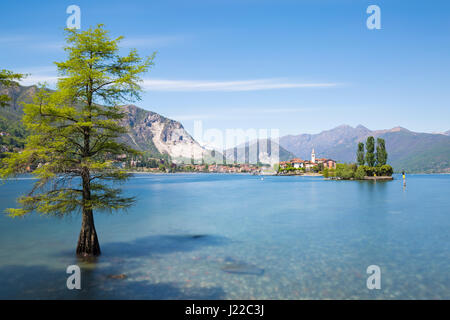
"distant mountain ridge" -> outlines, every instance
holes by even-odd
[[[272,165],[281,161],[285,161],[289,159],[295,158],[295,155],[284,148],[274,141],[269,139],[260,139],[251,141],[223,151],[228,163],[236,162],[239,163],[258,163],[270,164]]]
[[[211,152],[205,149],[197,143],[179,122],[164,117],[154,112],[145,110],[133,105],[123,105],[126,116],[121,123],[130,130],[121,138],[132,147],[138,150],[147,152],[150,156],[159,157],[169,156],[174,162],[190,162],[192,158],[197,159],[206,158],[210,157]],[[36,86],[18,86],[13,88],[0,88],[0,93],[9,95],[11,99],[10,105],[4,108],[0,108],[0,117],[9,122],[15,122],[20,123],[23,112],[21,102],[30,102],[37,89]]]
[[[391,129],[379,130],[371,130],[361,125],[359,125],[354,128],[348,125],[342,125],[333,129],[324,131],[317,134],[310,134],[288,135],[280,138],[280,145],[297,156],[304,159],[309,159],[313,147],[317,157],[328,157],[341,162],[356,162],[356,151],[358,142],[365,142],[368,136],[380,137],[386,140],[386,148],[389,156],[388,161],[397,171],[406,170],[410,172],[422,172],[426,173],[437,172],[450,172],[450,136],[443,134],[434,134],[414,132],[401,127],[396,127]]]
[[[297,157],[309,160],[312,148],[315,148],[317,158],[326,157],[342,162],[355,162],[357,143],[366,140],[368,136],[380,137],[385,139],[388,153],[388,161],[397,171],[406,170],[410,172],[450,172],[450,131],[434,134],[414,132],[401,127],[382,130],[371,130],[361,125],[354,128],[348,125],[342,125],[333,129],[314,134],[287,135],[280,138],[278,154],[281,161]],[[154,157],[169,157],[176,162],[189,163],[192,159],[199,159],[204,158],[207,163],[213,158],[210,150],[205,149],[184,129],[181,123],[167,118],[154,112],[145,110],[134,105],[123,106],[127,115],[123,120],[123,125],[129,128],[129,133],[122,137],[129,145]],[[0,88],[0,93],[7,93],[11,98],[11,105],[0,109],[0,131],[5,131],[12,136],[17,135],[17,128],[9,128],[7,124],[21,125],[21,119],[23,112],[20,102],[29,102],[36,92],[36,86],[19,86],[14,88]],[[258,160],[263,163],[272,163],[274,154],[270,148],[259,148],[268,141],[254,141],[225,151],[226,159],[234,159],[239,154],[245,154],[245,159],[248,159],[249,150],[254,150],[254,144],[257,143]],[[272,148],[277,148],[277,144],[272,143]],[[0,137],[1,139],[10,137]]]

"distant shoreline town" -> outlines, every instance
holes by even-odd
[[[338,180],[392,180],[393,168],[387,164],[387,153],[385,147],[385,140],[377,137],[375,149],[375,140],[371,135],[367,140],[365,145],[361,141],[358,145],[356,156],[358,163],[338,163],[334,160],[330,158],[317,158],[314,148],[312,150],[310,160],[303,160],[299,158],[295,158],[270,165],[261,163],[255,164],[241,164],[237,163],[231,164],[208,164],[204,163],[200,164],[177,164],[163,159],[133,160],[126,162],[126,156],[120,164],[123,169],[135,172],[164,173],[190,172],[195,173],[245,173],[257,175],[298,176],[322,176],[327,179]]]
[[[242,163],[224,164],[209,164],[205,163],[199,164],[177,164],[166,159],[124,160],[119,164],[122,168],[132,172],[141,173],[232,173],[243,173],[269,175],[307,175],[322,176],[321,172],[325,169],[336,169],[336,161],[328,158],[316,158],[314,148],[311,154],[311,160],[304,160],[297,158],[277,163],[272,166],[268,164],[259,163],[255,164]]]

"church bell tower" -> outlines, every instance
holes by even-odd
[[[315,153],[314,148],[312,149],[311,158],[311,162],[314,163],[316,162]]]

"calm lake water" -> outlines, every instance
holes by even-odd
[[[7,299],[324,299],[450,299],[450,175],[412,175],[407,177],[407,187],[403,188],[401,178],[387,182],[328,181],[315,177],[259,177],[248,175],[193,174],[150,175],[137,175],[123,186],[127,193],[138,196],[138,203],[127,212],[112,214],[96,213],[95,220],[103,255],[95,262],[78,261],[74,253],[82,218],[77,215],[60,219],[32,215],[19,220],[0,215],[0,299]],[[32,187],[33,179],[7,181],[0,188],[0,210],[14,205],[14,198]],[[66,285],[66,267],[73,264],[80,265],[82,272],[82,290],[67,290]],[[369,290],[366,286],[368,265],[378,265],[381,269],[381,290]],[[126,279],[113,279],[110,275],[126,274]]]

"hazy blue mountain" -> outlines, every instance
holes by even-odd
[[[260,162],[266,164],[272,164],[290,159],[295,158],[294,154],[288,151],[277,143],[272,140],[264,139],[257,139],[259,140],[252,141],[224,151],[224,154],[228,162],[229,161],[235,161],[238,163],[251,163]],[[250,150],[255,153],[252,159],[249,155]]]
[[[388,153],[388,161],[397,171],[406,170],[410,172],[450,172],[450,136],[442,134],[433,134],[413,132],[401,127],[397,127],[386,130],[377,130],[373,131],[361,125],[354,128],[347,125],[342,125],[333,129],[324,131],[318,134],[311,134],[289,135],[280,138],[280,145],[289,151],[304,159],[309,159],[313,147],[316,153],[316,157],[327,157],[342,162],[356,162],[356,150],[358,142],[365,142],[368,136],[380,137],[385,139]]]
[[[318,158],[325,157],[330,158],[343,162],[355,162],[357,142],[364,142],[368,136],[381,137],[386,140],[386,146],[389,156],[388,161],[397,171],[406,170],[412,172],[450,172],[450,130],[444,133],[434,134],[413,132],[404,128],[398,127],[386,130],[371,130],[361,125],[354,128],[348,125],[342,125],[333,129],[324,131],[318,134],[310,134],[288,135],[280,138],[279,157],[281,161],[296,157],[304,159],[309,159],[313,147]],[[129,127],[129,133],[122,138],[138,150],[145,151],[156,157],[167,155],[176,160],[187,162],[192,158],[197,159],[201,157],[209,158],[211,152],[201,147],[184,129],[181,123],[164,117],[156,113],[142,109],[133,105],[124,106],[127,116],[123,121],[124,126]],[[23,146],[24,129],[20,121],[23,112],[20,102],[28,102],[36,92],[36,86],[18,86],[20,87],[5,89],[0,87],[0,93],[8,93],[11,98],[11,105],[0,109],[0,131],[9,135],[0,137],[0,151],[4,151],[5,147],[11,148]],[[262,141],[256,142],[258,150],[258,159],[262,162],[270,162],[272,153],[269,147],[264,155],[259,150],[259,145]],[[238,149],[245,146],[241,146],[225,151],[227,158],[234,158]],[[248,145],[244,149],[245,159],[248,159]]]

